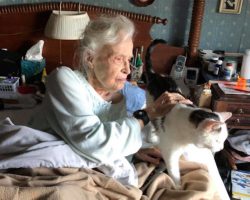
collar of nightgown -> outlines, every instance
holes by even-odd
[[[103,99],[94,89],[89,83],[81,72],[76,70],[75,73],[79,78],[81,81],[84,87],[88,92],[89,96],[92,101],[90,102],[89,102],[92,107],[94,114],[95,114],[99,117],[102,122],[111,121],[118,120],[116,119],[122,118],[127,116],[125,100],[125,98],[123,98],[123,100],[116,104],[112,104],[112,103],[110,100],[109,102]]]

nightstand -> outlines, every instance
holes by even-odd
[[[218,84],[212,84],[211,88],[212,92],[212,96],[211,107],[213,111],[217,111],[221,112],[226,111],[232,112],[232,116],[228,121],[227,119],[227,124],[228,128],[245,129],[250,129],[250,95],[227,94],[223,94],[225,93],[219,88]]]

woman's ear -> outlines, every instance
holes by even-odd
[[[92,54],[88,53],[87,54],[86,61],[87,61],[89,68],[93,69],[93,64],[94,56]]]

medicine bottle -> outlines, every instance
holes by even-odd
[[[222,67],[223,61],[222,60],[218,60],[215,66],[214,67],[213,74],[217,76],[219,75]]]
[[[227,64],[228,63],[232,63],[233,67],[232,78],[234,74],[235,75],[236,74],[237,66],[237,62],[234,60],[227,60],[223,62],[223,66],[224,68]]]
[[[224,66],[223,71],[223,79],[228,80],[230,80],[232,76],[233,72],[233,64],[231,63],[226,63],[226,66]]]
[[[219,59],[217,56],[214,56],[210,59],[208,67],[208,72],[212,72],[213,74],[214,68],[216,64]]]

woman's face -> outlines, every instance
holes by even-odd
[[[106,46],[102,49],[97,54],[92,61],[93,74],[93,78],[90,82],[96,90],[102,90],[110,92],[114,92],[119,90],[123,88],[126,81],[127,77],[130,72],[130,60],[134,54],[132,54],[133,48],[133,43],[131,38],[123,41],[118,44],[111,46]]]

